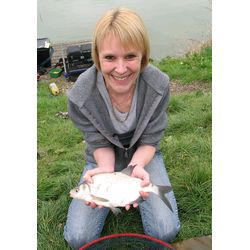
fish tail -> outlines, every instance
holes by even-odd
[[[165,194],[166,194],[171,191],[172,191],[172,187],[171,186],[167,186],[153,185],[153,193],[154,193],[159,196],[162,200],[169,208],[173,213],[172,205],[171,207],[171,205],[168,199]]]

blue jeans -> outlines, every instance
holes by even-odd
[[[86,206],[83,201],[73,199],[70,205],[68,213],[67,220],[64,230],[64,235],[65,239],[72,248],[77,249],[89,242],[100,237],[105,221],[110,209],[108,208],[97,208],[93,209],[89,206]],[[173,240],[180,229],[180,222],[178,216],[177,206],[173,191],[170,191],[167,195],[174,211],[173,213],[155,194],[151,194],[147,200],[140,203],[139,206],[142,222],[145,234],[165,241],[169,241]],[[145,168],[145,169],[150,175],[151,182],[158,185],[171,185],[166,170],[162,157],[160,153],[156,153],[154,157],[151,161]],[[84,175],[86,171],[93,168],[93,165],[88,163],[85,167],[82,176]]]

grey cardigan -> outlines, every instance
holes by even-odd
[[[116,157],[116,165],[122,164],[125,168],[138,146],[143,145],[153,145],[158,152],[160,145],[160,140],[163,134],[167,124],[166,106],[169,98],[169,77],[154,66],[148,65],[140,75],[138,83],[137,116],[137,125],[130,142],[129,147],[125,148],[119,140],[109,116],[108,110],[97,86],[97,75],[102,73],[97,71],[94,65],[79,76],[72,89],[67,92],[68,100],[68,112],[69,116],[78,128],[83,132],[86,145],[85,151],[86,155],[85,159],[89,162],[96,163],[93,156],[94,150],[101,147],[110,147],[114,148]]]

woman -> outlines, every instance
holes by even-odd
[[[169,97],[169,78],[155,67],[149,65],[149,39],[144,25],[140,17],[134,12],[126,8],[118,8],[107,12],[97,23],[93,38],[92,55],[95,65],[79,76],[74,86],[68,93],[68,108],[69,116],[78,128],[83,132],[86,143],[86,164],[82,176],[87,181],[91,181],[91,177],[97,173],[106,172],[120,171],[129,165],[136,165],[131,175],[142,179],[142,186],[148,185],[150,181],[158,185],[170,185],[170,183],[159,147],[167,123],[166,108]],[[100,236],[109,208],[98,207],[93,203],[86,203],[76,200],[72,200],[69,210],[64,234],[65,238],[73,248],[77,248]],[[167,241],[173,240],[180,228],[176,202],[173,192],[168,193],[167,196],[173,208],[173,212],[157,197],[142,192],[141,196],[146,200],[139,204],[133,204],[134,208],[139,206],[145,234]],[[126,209],[131,207],[127,204]]]

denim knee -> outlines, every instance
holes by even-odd
[[[165,230],[161,230],[164,229],[161,227],[160,231],[159,228],[153,228],[151,227],[149,231],[145,232],[146,234],[151,236],[152,237],[162,240],[166,242],[172,242],[170,241],[174,240],[180,229],[180,225],[169,225]]]
[[[81,247],[89,242],[89,240],[84,237],[86,236],[82,233],[76,232],[73,233],[72,231],[71,233],[66,231],[65,229],[64,233],[64,237],[67,242],[68,242],[69,246],[70,246],[74,249],[80,249]]]

